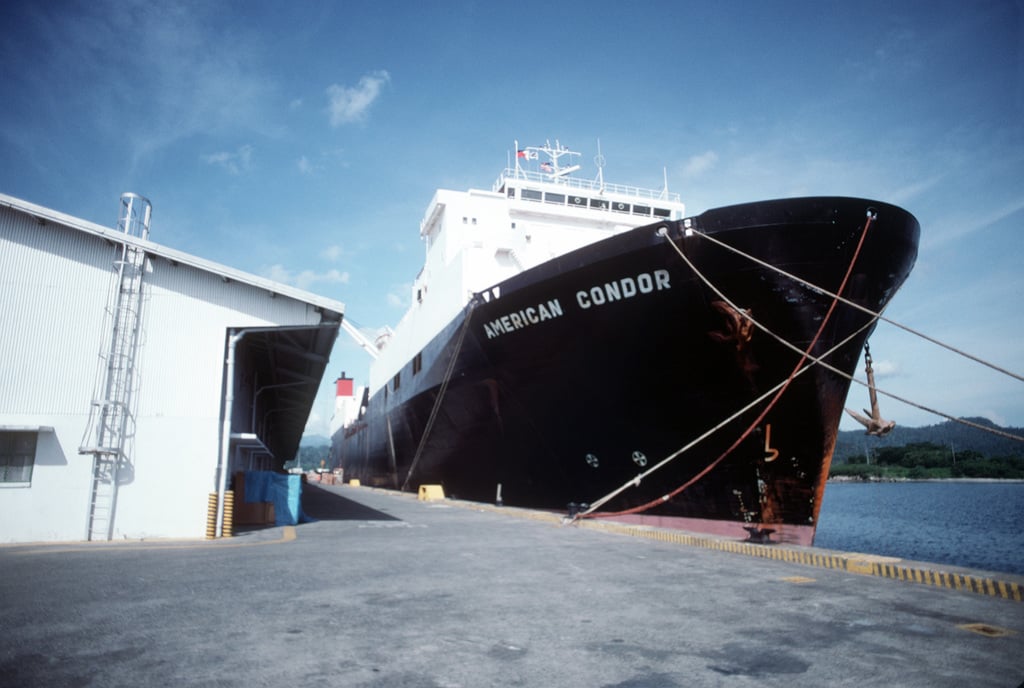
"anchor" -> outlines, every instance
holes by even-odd
[[[889,421],[882,419],[879,408],[869,345],[865,342],[865,360],[871,410],[864,409],[864,413],[869,415],[862,415],[848,408],[844,410],[867,428],[865,434],[881,437],[887,435],[896,425],[895,421]]]

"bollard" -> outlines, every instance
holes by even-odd
[[[421,501],[443,500],[445,498],[443,489],[441,485],[432,484],[428,485],[419,485],[418,499]]]

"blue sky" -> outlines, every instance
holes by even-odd
[[[128,190],[147,196],[153,203],[152,241],[341,300],[351,321],[367,330],[397,323],[409,300],[408,287],[423,261],[417,226],[435,188],[490,188],[516,139],[525,146],[556,139],[581,153],[586,175],[600,139],[607,181],[660,188],[664,171],[693,214],[712,207],[773,197],[824,194],[864,196],[903,205],[922,221],[922,244],[916,269],[886,316],[1020,374],[1024,371],[1024,274],[1024,5],[1020,2],[558,2],[131,2],[8,2],[0,8],[0,60],[4,97],[0,113],[0,192],[109,226],[116,225],[119,194]],[[952,415],[985,416],[999,423],[1024,426],[1022,384],[883,324],[871,341],[879,388]],[[344,369],[364,383],[369,359],[343,334],[332,356],[324,388]],[[913,427],[943,419],[882,397],[883,415]],[[328,392],[317,403],[308,431],[325,433],[334,403]],[[864,406],[868,392],[854,386],[850,406]]]

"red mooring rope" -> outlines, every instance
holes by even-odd
[[[817,332],[784,384],[765,408],[742,434],[720,455],[697,474],[682,485],[663,496],[636,507],[616,512],[595,512],[579,515],[580,518],[611,517],[641,513],[667,501],[681,493],[704,477],[736,449],[760,424],[784,394],[815,346],[830,319],[849,280],[870,227],[876,215],[869,210],[860,238],[845,275]]]

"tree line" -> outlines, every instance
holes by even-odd
[[[962,478],[1024,479],[1024,458],[1016,456],[1001,456],[989,457],[976,450],[955,451],[952,447],[938,445],[931,442],[917,442],[898,447],[879,447],[860,454],[846,456],[845,461],[833,462],[829,477],[845,477],[865,479],[939,479]]]

